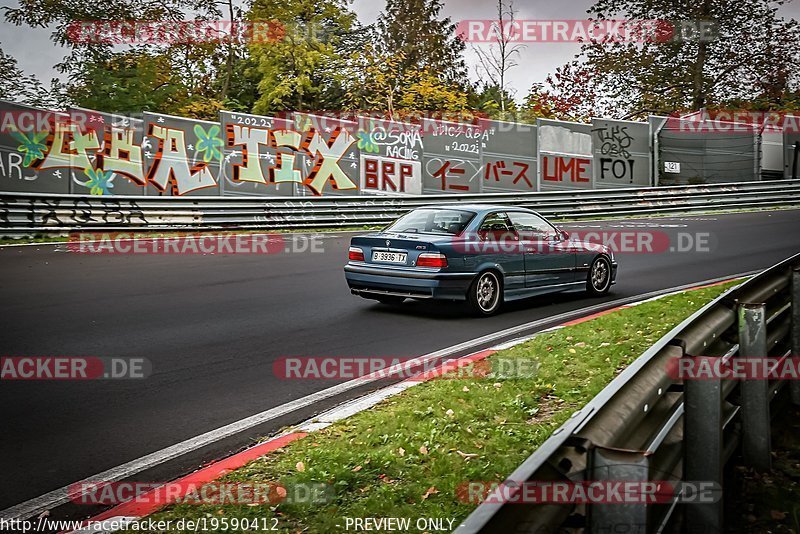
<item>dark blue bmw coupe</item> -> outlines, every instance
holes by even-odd
[[[615,282],[617,265],[612,252],[606,246],[575,240],[532,210],[506,206],[453,204],[414,209],[381,231],[352,238],[348,263],[343,270],[352,294],[386,303],[399,303],[406,299],[441,299],[466,301],[478,315],[496,314],[503,302],[547,293],[586,291],[592,295],[604,295]]]

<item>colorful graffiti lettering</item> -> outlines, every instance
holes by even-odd
[[[357,185],[344,173],[340,165],[340,161],[355,140],[344,128],[334,128],[327,140],[319,131],[311,126],[304,134],[295,130],[285,129],[274,130],[229,124],[226,128],[226,148],[241,148],[242,163],[231,163],[233,181],[265,184],[291,183],[304,184],[316,194],[321,194],[327,182],[336,190],[358,189]],[[313,163],[306,179],[296,163],[307,158]],[[268,174],[265,174],[260,163],[262,159],[269,161]],[[271,149],[277,153],[274,158],[266,149]]]
[[[161,191],[165,191],[171,183],[174,195],[182,195],[191,191],[213,187],[217,185],[214,177],[209,169],[208,161],[196,162],[190,167],[184,131],[150,123],[148,127],[147,136],[158,139],[158,147],[147,175],[147,181],[153,184]]]

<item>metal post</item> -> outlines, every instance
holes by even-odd
[[[649,458],[642,452],[605,449],[597,447],[593,451],[591,474],[591,481],[611,481],[618,480],[628,482],[645,482],[649,480]],[[607,503],[589,506],[591,532],[597,533],[621,531],[630,532],[648,532],[648,506],[645,501],[636,502],[636,496],[631,496],[631,503]]]
[[[722,384],[719,378],[707,380],[684,380],[684,387],[684,480],[714,482],[721,486],[723,481],[724,459],[722,395]],[[724,507],[723,500],[712,503],[692,503],[686,505],[686,525],[695,525],[707,534],[721,533],[723,529],[723,515]]]
[[[798,162],[800,150],[800,142],[796,142],[794,145],[793,158],[792,175],[792,179],[798,179]]]
[[[744,459],[746,464],[758,470],[767,471],[771,468],[770,403],[768,391],[769,379],[754,379],[752,380],[743,380],[741,385],[743,434],[742,438]],[[739,357],[752,358],[763,358],[767,356],[766,326],[766,308],[764,303],[740,303],[738,310],[739,326]]]
[[[792,274],[791,291],[792,329],[791,340],[792,340],[790,357],[796,358],[800,358],[800,265],[793,268]],[[792,380],[790,386],[792,402],[796,405],[800,405],[800,380]]]

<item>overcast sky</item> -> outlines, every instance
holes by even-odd
[[[53,45],[49,38],[49,30],[12,26],[6,23],[0,23],[0,41],[5,52],[15,57],[26,73],[34,74],[46,83],[57,74],[52,68],[67,52]],[[509,84],[517,93],[518,99],[523,97],[533,83],[542,81],[559,66],[573,58],[580,48],[578,43],[528,43],[521,53],[520,64],[509,73]],[[594,0],[516,0],[514,4],[518,19],[542,19],[547,20],[586,19],[586,11]],[[456,22],[460,20],[496,18],[495,0],[444,0],[444,15],[449,16]],[[353,9],[363,23],[371,23],[375,21],[385,6],[385,0],[353,0]],[[476,78],[476,57],[472,47],[485,45],[468,45],[467,59],[471,69],[471,77]],[[780,10],[786,15],[797,18],[800,14],[800,0],[796,0],[789,6]],[[15,5],[17,0],[0,0],[0,5],[6,6]]]

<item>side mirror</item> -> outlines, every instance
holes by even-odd
[[[570,237],[570,233],[564,230],[559,230],[560,235],[562,239],[563,240],[567,241]]]

